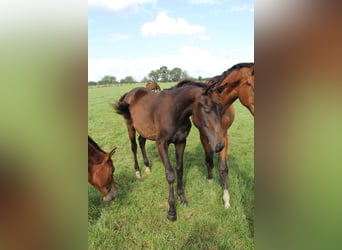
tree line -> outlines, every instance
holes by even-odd
[[[158,69],[154,70],[153,70],[139,82],[176,82],[180,80],[180,79],[191,78],[186,71],[181,69],[181,68],[176,67],[170,70],[165,66],[163,66]],[[96,82],[94,81],[90,81],[88,82],[88,86],[106,85],[123,84],[133,83],[137,83],[140,81],[138,81],[131,76],[127,76],[121,80],[117,80],[116,76],[106,75],[100,80]],[[203,80],[201,76],[200,77],[199,75],[198,80]]]

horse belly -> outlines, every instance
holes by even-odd
[[[156,129],[153,122],[152,118],[148,112],[143,107],[137,109],[132,112],[131,113],[132,118],[134,127],[141,136],[147,139],[151,140],[155,140],[156,138]]]

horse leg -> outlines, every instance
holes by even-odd
[[[138,137],[139,144],[143,157],[144,164],[146,168],[145,169],[145,173],[149,174],[151,171],[151,170],[148,158],[147,157],[145,146],[146,140],[146,138],[145,138],[140,135]]]
[[[229,169],[228,164],[226,159],[228,148],[228,136],[227,131],[224,135],[225,146],[219,154],[219,164],[220,166],[219,171],[222,182],[223,188],[223,200],[226,208],[230,208],[230,198],[228,190],[228,177]]]
[[[176,221],[177,219],[176,211],[175,207],[174,186],[174,178],[175,180],[174,174],[174,170],[172,169],[168,154],[168,143],[165,141],[157,141],[157,146],[159,155],[163,163],[165,170],[166,179],[169,185],[169,196],[168,200],[169,206],[169,210],[167,216],[167,218],[171,221]]]
[[[133,153],[134,159],[134,165],[136,177],[137,179],[141,179],[140,169],[138,164],[137,155],[137,150],[136,135],[136,131],[133,126],[133,125],[128,122],[125,124],[127,124],[128,132],[131,143],[131,149]]]
[[[189,205],[184,195],[183,188],[182,180],[183,176],[183,158],[186,141],[184,142],[175,144],[176,154],[176,160],[177,164],[176,168],[177,178],[177,192],[181,200],[181,203],[185,206]]]
[[[214,154],[212,150],[210,150],[210,148],[208,140],[204,135],[200,134],[200,138],[203,148],[205,152],[205,159],[208,175],[208,182],[211,183],[213,182],[213,177],[212,173],[213,165],[213,154]]]

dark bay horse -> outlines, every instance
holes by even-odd
[[[146,88],[151,90],[152,91],[156,93],[158,93],[162,90],[161,89],[157,82],[149,82],[146,84]]]
[[[88,136],[88,182],[92,184],[102,195],[104,201],[109,201],[115,198],[116,192],[116,187],[114,183],[113,174],[115,169],[113,163],[111,159],[112,155],[116,152],[116,147],[111,150],[110,153],[107,153],[102,150],[90,136]]]
[[[145,165],[148,166],[148,162],[145,150],[145,143],[147,139],[156,141],[158,152],[164,166],[165,170],[166,179],[169,185],[169,209],[167,217],[170,221],[175,221],[177,217],[176,214],[174,192],[174,171],[171,165],[168,153],[168,148],[170,143],[175,144],[176,160],[177,186],[177,192],[183,205],[187,206],[187,201],[184,195],[182,182],[183,172],[183,155],[186,144],[186,140],[191,128],[191,122],[189,118],[192,114],[193,121],[200,130],[203,135],[208,139],[208,146],[211,151],[219,152],[224,146],[222,129],[220,125],[221,113],[221,106],[219,103],[218,95],[213,89],[213,87],[205,84],[191,84],[165,90],[156,95],[145,88],[135,88],[121,97],[117,104],[114,105],[116,112],[124,117],[127,127],[134,159],[136,173],[140,175],[140,171],[136,156],[137,150],[137,146],[135,137],[136,131],[139,133],[139,143],[142,150]]]
[[[222,115],[221,122],[224,138],[224,148],[219,154],[219,171],[223,186],[223,198],[226,208],[230,208],[230,199],[228,189],[228,172],[229,170],[226,158],[228,149],[228,135],[227,131],[233,122],[235,114],[233,105],[231,104],[238,98],[242,104],[247,107],[254,117],[254,63],[239,63],[225,71],[220,75],[214,77],[208,81],[208,85],[212,86],[213,84],[219,90],[222,108]],[[200,132],[200,136],[201,142],[205,151],[205,159],[208,172],[208,180],[212,182],[213,156],[213,151],[210,147],[210,143],[206,135]]]

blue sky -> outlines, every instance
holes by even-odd
[[[88,0],[88,81],[97,81],[106,75],[113,75],[119,80],[127,76],[131,76],[139,81],[152,70],[158,69],[162,66],[166,66],[170,69],[177,67],[187,71],[190,76],[197,77],[210,77],[220,74],[233,65],[240,62],[254,62],[254,2],[250,0]]]

